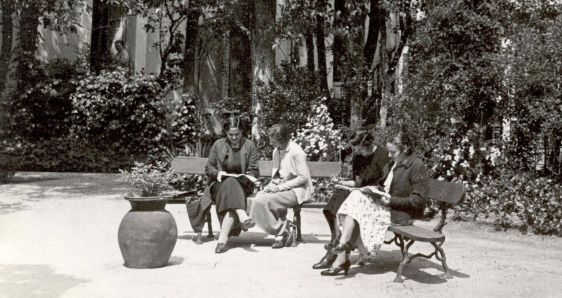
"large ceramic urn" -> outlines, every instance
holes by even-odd
[[[131,268],[159,268],[167,265],[176,242],[177,238],[177,228],[175,220],[171,214],[165,209],[166,201],[156,197],[144,198],[124,197],[131,203],[131,210],[125,214],[120,224],[118,231],[118,241],[121,252],[124,259],[124,266]]]

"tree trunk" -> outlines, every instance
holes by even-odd
[[[275,66],[275,53],[272,47],[274,43],[274,33],[272,29],[272,20],[275,20],[276,8],[276,0],[256,0],[254,15],[255,16],[254,27],[252,31],[252,64],[253,68],[252,75],[252,109],[254,115],[260,115],[261,104],[255,95],[257,92],[260,84],[268,85],[272,77],[272,71]],[[252,120],[252,134],[255,138],[259,138],[260,126],[259,116],[254,116]]]
[[[13,27],[12,16],[14,10],[11,0],[3,0],[0,2],[2,14],[2,46],[0,50],[0,129],[4,130],[8,124],[7,103],[3,101],[8,98],[3,95],[4,89],[7,79],[12,50]]]
[[[183,86],[184,92],[194,93],[197,91],[195,77],[195,66],[196,48],[198,37],[199,31],[199,27],[198,22],[200,15],[199,9],[194,9],[188,16],[186,22],[185,39],[185,43],[183,63]]]
[[[314,48],[314,36],[311,28],[308,28],[308,29],[305,34],[305,44],[307,56],[307,69],[310,74],[310,75],[314,75],[315,69]]]
[[[109,5],[103,0],[93,0],[92,27],[91,33],[90,56],[90,68],[92,72],[97,73],[108,64],[111,58],[110,53],[110,47],[109,17]]]
[[[14,11],[13,6],[11,0],[3,0],[0,2],[2,14],[2,46],[0,50],[0,96],[2,93],[6,82],[9,64],[11,58],[12,48],[13,26],[12,15]]]
[[[317,51],[318,61],[319,79],[320,87],[327,97],[329,94],[327,76],[328,76],[327,72],[326,57],[326,51],[324,33],[324,18],[319,15],[316,21],[317,21],[315,29]],[[321,0],[321,4],[320,6],[324,7],[325,0]]]
[[[31,81],[29,80],[36,71],[31,69],[36,65],[35,56],[38,46],[38,31],[40,12],[40,3],[37,1],[29,1],[27,7],[21,10],[20,18],[19,43],[18,62],[16,74],[17,78],[17,92],[20,94],[26,90]]]
[[[234,97],[251,98],[252,82],[252,67],[251,44],[250,37],[248,33],[253,26],[253,17],[254,5],[253,1],[247,0],[240,0],[236,8],[240,17],[239,22],[244,28],[241,28],[238,24],[231,26],[230,32],[229,87],[229,96]]]
[[[381,23],[379,18],[381,17],[379,5],[378,0],[370,0],[369,21],[368,31],[367,35],[367,39],[363,50],[365,63],[368,68],[372,65],[377,46],[377,42],[379,37],[380,27]],[[381,16],[384,17],[384,15]]]

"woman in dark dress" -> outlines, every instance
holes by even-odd
[[[348,187],[358,187],[375,184],[383,175],[383,167],[389,160],[388,151],[381,146],[376,145],[371,134],[367,131],[358,131],[349,143],[352,147],[353,151],[353,155],[351,163],[353,180],[336,180],[335,183]],[[331,253],[331,249],[339,244],[341,233],[338,227],[336,215],[338,210],[350,193],[350,191],[338,187],[332,196],[323,211],[331,232],[331,239],[329,243],[325,245],[326,255],[317,263],[313,265],[313,269],[324,269],[329,268],[336,258],[336,254]],[[368,250],[363,247],[359,247],[362,259],[369,256]]]
[[[257,153],[256,147],[253,142],[243,137],[238,117],[230,117],[225,127],[227,137],[216,141],[212,146],[206,167],[206,174],[211,181],[205,191],[205,196],[209,196],[211,200],[215,202],[217,212],[221,226],[221,230],[215,252],[220,253],[227,251],[227,240],[230,235],[238,235],[242,229],[246,231],[255,225],[254,221],[250,219],[246,211],[247,197],[254,192],[254,183],[246,177],[232,177],[232,175],[244,174],[254,178],[258,176]]]

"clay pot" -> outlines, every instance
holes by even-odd
[[[166,266],[168,263],[177,239],[177,228],[175,220],[171,214],[165,209],[166,201],[156,197],[145,198],[124,197],[131,203],[131,210],[125,214],[120,224],[118,231],[118,242],[124,261],[124,266],[131,268],[157,268]]]

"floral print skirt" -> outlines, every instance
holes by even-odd
[[[370,196],[366,195],[360,191],[353,190],[338,211],[338,218],[342,215],[347,215],[353,218],[359,225],[360,235],[363,242],[366,247],[373,255],[377,255],[380,248],[384,241],[387,230],[391,223],[391,216],[390,209],[374,201]],[[340,222],[343,222],[340,217]]]

